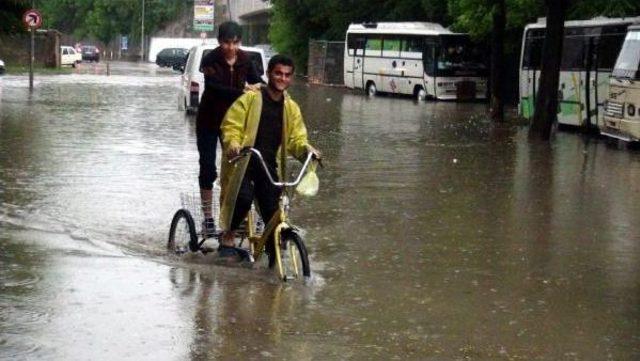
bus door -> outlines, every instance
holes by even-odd
[[[353,34],[354,38],[355,51],[354,52],[352,68],[353,70],[353,84],[354,88],[360,88],[364,89],[363,77],[364,67],[364,54],[366,42],[366,36],[358,34]]]
[[[424,38],[422,59],[425,77],[425,88],[427,95],[436,98],[437,94],[436,95],[437,73],[437,53],[439,50],[437,38],[433,37]]]
[[[583,115],[583,119],[585,120],[585,126],[589,128],[597,128],[598,122],[598,98],[602,96],[598,92],[598,69],[597,64],[598,60],[597,56],[598,52],[599,37],[593,36],[589,36],[585,38],[585,103]]]
[[[563,41],[562,59],[561,59],[559,83],[558,97],[559,103],[558,116],[558,123],[576,126],[582,126],[586,118],[586,98],[588,93],[586,71],[586,50],[588,43],[581,28],[570,28],[565,30],[565,37]]]
[[[525,41],[519,81],[520,87],[520,111],[522,116],[526,119],[531,119],[533,116],[539,81],[542,56],[542,49],[544,38],[544,29],[529,29],[525,35]]]

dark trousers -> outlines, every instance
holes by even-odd
[[[231,224],[231,229],[236,230],[246,216],[251,207],[254,198],[256,199],[261,215],[266,225],[277,211],[281,189],[271,184],[261,164],[253,157],[249,163],[238,194]],[[273,178],[277,181],[277,174],[275,164],[269,166]]]
[[[199,154],[199,163],[200,167],[199,174],[199,184],[201,189],[210,190],[213,188],[213,184],[217,177],[217,171],[215,162],[216,160],[216,154],[217,144],[220,138],[219,131],[205,128],[196,128],[197,146]]]

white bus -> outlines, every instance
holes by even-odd
[[[374,23],[352,24],[347,29],[344,56],[344,83],[348,88],[365,89],[368,95],[374,95],[378,92],[413,95],[418,101],[426,98],[439,99],[457,99],[461,100],[486,99],[487,94],[487,68],[484,62],[485,57],[479,49],[472,44],[467,34],[454,33],[438,24],[422,22],[400,22],[396,23]]]
[[[557,118],[559,124],[593,129],[597,129],[603,121],[603,105],[609,94],[609,78],[625,37],[629,25],[640,22],[640,17],[633,18],[595,18],[590,20],[570,21],[565,22],[558,94],[559,102]],[[532,119],[536,94],[539,83],[542,55],[546,24],[545,19],[541,19],[536,23],[527,25],[524,30],[522,42],[519,82],[520,99],[519,112],[525,119]]]
[[[619,54],[610,79],[610,90],[608,99],[605,105],[604,120],[600,127],[600,131],[604,135],[627,141],[640,141],[640,25],[629,27],[623,46]]]

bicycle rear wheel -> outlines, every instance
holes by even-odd
[[[189,251],[194,252],[199,249],[198,242],[194,220],[189,211],[185,209],[180,209],[175,214],[171,223],[167,247],[171,251],[177,254],[182,254]]]
[[[283,231],[280,236],[280,241],[275,251],[275,264],[277,265],[280,278],[284,281],[310,277],[311,273],[307,250],[301,237],[294,231],[289,229]]]

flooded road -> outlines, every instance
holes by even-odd
[[[311,139],[325,153],[326,167],[320,171],[321,189],[316,198],[295,200],[292,217],[305,230],[314,279],[307,285],[281,285],[269,271],[211,265],[198,256],[168,257],[164,249],[171,217],[180,204],[180,193],[197,191],[197,160],[194,121],[177,108],[178,75],[151,65],[115,63],[108,78],[102,65],[82,67],[79,74],[36,77],[34,94],[29,94],[26,76],[0,76],[0,359],[193,360],[235,359],[570,360],[637,360],[640,355],[640,152],[608,146],[603,141],[561,131],[551,144],[528,144],[525,127],[494,125],[483,117],[484,104],[418,103],[403,98],[379,97],[372,99],[342,89],[297,85],[291,92],[303,109]]]

